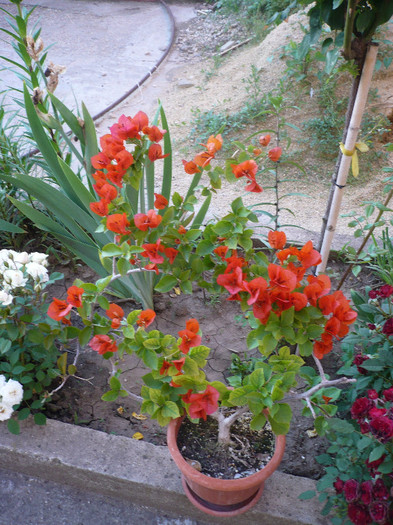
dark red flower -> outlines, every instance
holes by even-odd
[[[379,295],[377,290],[370,290],[368,294],[370,299],[376,299],[378,296]]]
[[[374,477],[378,474],[378,468],[383,462],[386,457],[385,453],[381,458],[372,462],[369,462],[368,458],[365,463],[366,463],[366,466],[369,471],[371,476]]]
[[[369,512],[372,519],[375,523],[380,524],[387,524],[386,520],[388,516],[388,504],[383,502],[377,501],[373,501],[369,506]]]
[[[344,495],[347,502],[352,502],[356,501],[359,497],[360,487],[358,482],[354,479],[350,479],[350,480],[345,481],[343,488]]]
[[[387,298],[393,295],[393,286],[386,284],[385,284],[378,290],[379,296],[382,298]]]
[[[370,431],[381,443],[385,443],[389,441],[393,436],[393,421],[384,416],[380,416],[371,420],[370,424]]]
[[[367,392],[368,398],[372,400],[374,400],[378,399],[378,393],[373,389],[369,389]]]
[[[368,525],[372,523],[372,518],[371,518],[367,508],[365,505],[358,503],[350,503],[348,506],[348,516],[351,521],[354,525]]]
[[[344,485],[344,481],[337,477],[335,483],[334,481],[333,485],[337,494],[341,494],[343,491]]]
[[[351,414],[352,418],[356,420],[361,419],[365,419],[368,415],[370,409],[374,407],[374,406],[371,400],[365,397],[360,398],[356,399],[351,408]]]
[[[361,483],[360,488],[360,498],[361,500],[365,505],[369,505],[372,500],[372,496],[373,486],[372,482],[369,480],[366,481]]]
[[[393,335],[393,318],[389,318],[385,323],[382,329],[382,333],[388,336],[389,336]]]
[[[390,388],[383,391],[383,395],[386,401],[393,401],[393,387],[390,387]]]
[[[373,490],[373,498],[376,500],[388,500],[389,498],[389,491],[384,482],[382,478],[378,478],[375,482]]]
[[[369,359],[369,357],[368,356],[364,356],[360,354],[357,354],[354,358],[353,364],[357,367],[358,372],[363,375],[367,375],[368,373],[368,371],[360,366],[362,363]]]

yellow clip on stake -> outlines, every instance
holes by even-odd
[[[340,142],[340,149],[343,155],[347,156],[352,157],[351,166],[353,175],[356,179],[359,173],[359,164],[358,160],[357,149],[361,152],[366,152],[370,149],[369,148],[366,143],[360,142],[355,143],[355,148],[352,150],[347,150],[342,142]]]

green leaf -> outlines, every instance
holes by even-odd
[[[113,243],[108,243],[110,244],[107,244],[102,248],[101,253],[102,257],[110,257],[119,256],[123,255],[123,250],[117,245]]]
[[[155,287],[154,289],[159,292],[163,293],[168,292],[175,286],[177,285],[177,279],[174,277],[170,275],[165,275],[167,276],[162,277]]]
[[[262,413],[253,417],[250,423],[250,428],[253,430],[259,430],[263,428],[265,426],[266,422],[266,418]]]
[[[115,401],[119,396],[119,391],[114,391],[110,390],[102,395],[101,398],[104,401],[109,401],[107,402]]]
[[[107,298],[101,295],[99,296],[98,297],[98,302],[101,308],[106,311],[107,310],[109,309],[110,305],[110,304]]]
[[[174,402],[170,401],[166,401],[161,413],[164,417],[168,417],[172,419],[179,418],[180,414],[178,406]]]
[[[47,420],[46,416],[42,413],[41,412],[39,413],[34,414],[34,420],[35,424],[42,426],[46,425],[46,420]]]
[[[316,496],[316,492],[312,490],[308,490],[300,494],[298,497],[301,500],[308,500],[313,498]]]
[[[386,453],[386,448],[384,445],[380,445],[372,450],[370,453],[369,458],[368,458],[370,462],[376,461],[382,457],[382,455]]]
[[[20,434],[20,426],[18,421],[14,419],[9,419],[7,422],[7,427],[10,433],[17,435]]]
[[[0,219],[0,231],[15,233],[26,233],[26,231],[16,225],[4,220],[5,219]]]
[[[119,379],[113,376],[112,376],[109,382],[110,386],[113,391],[117,391],[118,392],[121,388],[121,383]]]

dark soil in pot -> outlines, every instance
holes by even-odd
[[[197,425],[186,418],[180,427],[177,440],[179,450],[188,463],[204,474],[213,477],[223,479],[238,479],[253,474],[265,466],[271,458],[274,452],[274,434],[266,427],[258,432],[250,430],[249,425],[252,415],[246,413],[231,427],[231,442],[228,446],[217,443],[218,426],[217,421],[209,416],[206,421],[201,420]]]

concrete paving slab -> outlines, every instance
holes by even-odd
[[[38,5],[31,17],[31,28],[36,24],[42,28],[41,36],[46,46],[54,44],[49,51],[48,59],[58,65],[65,65],[67,70],[61,78],[55,94],[69,107],[76,108],[75,100],[84,102],[93,116],[115,101],[136,84],[151,70],[170,44],[171,36],[171,21],[166,10],[160,2],[141,2],[126,0],[107,0],[99,1],[69,0],[24,0],[22,5],[29,11],[34,5]],[[21,82],[12,72],[7,70],[1,72],[1,85],[6,86],[21,87]],[[2,34],[1,54],[13,59],[17,56],[9,44],[12,38]],[[1,7],[15,14],[17,9],[9,2],[0,0]],[[0,26],[7,28],[6,15],[0,11]]]
[[[21,435],[9,434],[4,424],[0,426],[0,467],[53,482],[72,486],[81,491],[91,491],[95,494],[121,498],[123,502],[156,509],[160,513],[176,513],[179,518],[206,522],[207,517],[193,506],[183,493],[180,474],[166,448],[120,436],[110,435],[94,430],[49,420],[46,426],[41,427],[28,420],[22,423]],[[297,499],[301,492],[315,489],[315,481],[276,472],[267,482],[260,502],[248,513],[232,518],[222,518],[208,517],[207,523],[226,523],[230,525],[253,525],[257,523],[276,525],[327,525],[328,521],[320,515],[320,504],[315,499],[304,502]]]

